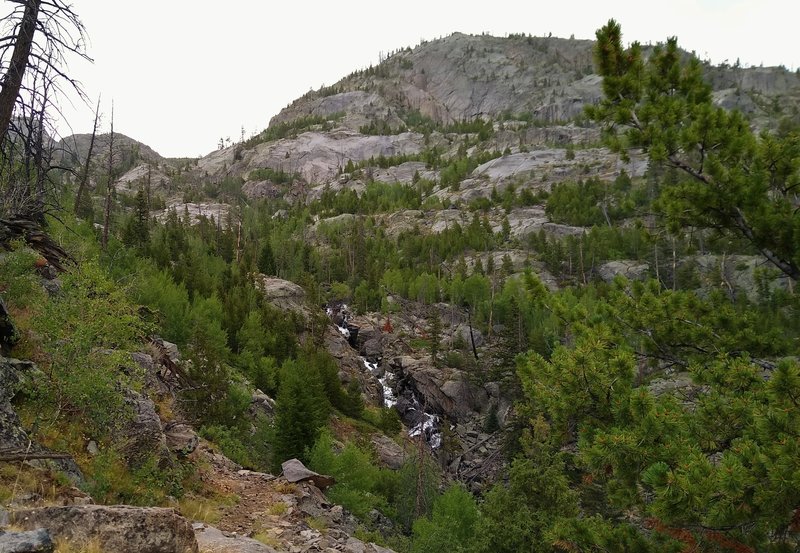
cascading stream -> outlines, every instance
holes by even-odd
[[[415,391],[410,390],[411,406],[406,410],[421,413],[422,419],[408,430],[409,436],[414,437],[422,435],[433,450],[441,447],[442,437],[439,430],[440,419],[437,415],[426,412]],[[394,408],[398,402],[398,398],[394,390],[396,378],[392,372],[384,370],[381,374],[378,361],[369,361],[366,357],[359,355],[365,369],[372,375],[377,377],[382,389],[382,394],[385,407]],[[347,304],[343,304],[337,308],[327,307],[326,312],[328,316],[342,335],[355,350],[355,346],[352,342],[353,333],[350,329],[349,321],[350,316]]]

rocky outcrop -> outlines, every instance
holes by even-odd
[[[292,282],[277,278],[267,276],[262,274],[255,275],[255,285],[269,303],[278,308],[303,315],[309,314],[309,310],[306,304],[306,294],[302,287]]]
[[[0,530],[0,553],[53,553],[55,545],[48,531],[42,528],[25,532],[7,532]]]
[[[171,204],[163,210],[154,214],[157,219],[162,222],[166,221],[171,211],[173,211],[182,219],[188,218],[189,224],[195,224],[199,221],[201,217],[218,222],[221,224],[227,220],[229,214],[230,208],[229,204],[215,203],[188,203],[176,202]]]
[[[373,434],[370,438],[370,442],[376,454],[379,461],[385,466],[394,470],[399,470],[403,465],[407,458],[406,452],[402,446],[384,434]]]
[[[650,268],[649,264],[640,262],[633,260],[618,260],[605,263],[598,268],[598,274],[603,281],[608,282],[613,281],[616,276],[622,276],[629,280],[644,280],[649,276]]]
[[[338,123],[356,131],[366,121],[385,121],[392,129],[397,127],[395,114],[410,110],[416,111],[438,122],[469,120],[478,117],[496,120],[503,117],[507,126],[513,126],[513,115],[524,115],[546,125],[558,126],[560,122],[583,116],[584,106],[594,104],[601,96],[601,78],[595,74],[592,56],[593,41],[551,37],[511,36],[506,38],[456,33],[437,40],[424,41],[413,49],[401,50],[386,59],[375,71],[355,72],[327,89],[309,93],[296,100],[272,119],[270,125],[285,123],[312,115],[324,117],[339,113]],[[725,66],[719,67],[704,66],[704,70],[716,91],[729,91],[727,95],[779,97],[785,102],[796,103],[800,76],[783,68],[745,68]],[[770,101],[750,102],[755,115],[764,114]]]
[[[700,294],[704,294],[711,289],[720,287],[732,297],[743,293],[752,301],[760,301],[764,294],[769,294],[777,290],[790,291],[794,285],[788,277],[776,269],[761,256],[734,255],[729,256],[708,254],[687,257],[679,261],[678,286],[696,288]]]
[[[10,523],[26,529],[45,528],[56,540],[64,540],[80,547],[93,542],[99,545],[102,551],[112,551],[116,553],[198,553],[198,548],[190,522],[175,513],[173,509],[159,508],[144,508],[128,506],[110,506],[89,505],[83,506],[49,507],[20,510],[10,513]]]
[[[219,172],[209,174],[213,179],[232,174],[247,178],[254,169],[267,168],[298,176],[307,183],[325,183],[335,180],[340,170],[351,160],[355,163],[372,158],[419,153],[424,149],[424,137],[418,133],[404,133],[392,135],[363,135],[353,130],[341,127],[327,132],[311,131],[301,133],[295,138],[284,138],[273,142],[263,143],[243,152],[240,159],[227,166],[217,164],[211,169]],[[196,170],[200,171],[209,164],[201,162]]]
[[[488,398],[486,391],[468,381],[466,373],[456,369],[433,367],[427,359],[418,359],[407,355],[393,359],[389,364],[403,386],[404,382],[420,395],[418,399],[426,411],[446,416],[451,421],[462,421],[474,413],[479,411],[486,405]],[[401,397],[398,401],[398,410],[405,416],[404,408],[414,408],[413,403],[406,401]]]
[[[30,463],[38,465],[46,464],[60,471],[74,483],[79,483],[83,481],[83,474],[73,459],[67,455],[56,453],[31,440],[23,427],[11,401],[26,379],[35,379],[43,376],[38,368],[34,363],[11,358],[0,357],[0,449],[5,455],[21,456],[20,460],[28,459]]]
[[[116,183],[116,191],[122,193],[135,194],[149,184],[151,193],[161,192],[167,194],[172,188],[172,179],[167,172],[166,167],[149,163],[143,163],[132,168],[120,177]]]

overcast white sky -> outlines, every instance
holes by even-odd
[[[742,64],[800,66],[800,52],[794,39],[800,9],[794,0],[557,0],[549,2],[498,0],[484,2],[440,0],[404,0],[389,2],[354,0],[322,1],[206,0],[74,0],[74,10],[81,16],[90,37],[89,52],[95,64],[75,62],[70,65],[93,101],[102,93],[103,130],[108,128],[111,98],[115,104],[115,129],[145,143],[166,156],[201,156],[215,149],[221,136],[238,140],[243,125],[247,136],[266,127],[271,116],[311,88],[332,84],[355,69],[377,63],[378,54],[456,32],[502,35],[513,32],[593,39],[595,30],[612,17],[621,22],[625,40],[660,41],[676,34],[681,46],[715,62],[741,60]],[[91,132],[91,106],[64,107],[74,132]]]

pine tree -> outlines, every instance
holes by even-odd
[[[265,239],[258,258],[257,264],[259,272],[266,275],[276,275],[276,268],[275,261],[272,249],[268,239]]]
[[[434,366],[438,367],[440,364],[439,356],[441,348],[442,320],[437,309],[433,307],[428,318],[428,331],[429,345],[431,360]]]
[[[317,372],[307,364],[295,361],[289,361],[283,364],[281,372],[281,382],[276,404],[275,419],[275,437],[273,463],[273,469],[278,470],[282,462],[292,458],[306,461],[306,450],[312,447],[327,419],[329,407]]]
[[[628,50],[623,49],[620,25],[613,20],[597,31],[595,58],[603,83],[604,101],[588,110],[590,117],[604,124],[604,135],[612,148],[626,156],[629,148],[641,148],[648,154],[651,163],[676,169],[680,177],[675,184],[664,186],[657,206],[666,217],[672,231],[677,233],[687,226],[721,229],[746,240],[783,273],[796,281],[800,276],[800,212],[796,208],[797,181],[800,176],[800,135],[796,132],[754,135],[749,123],[739,111],[730,112],[714,105],[710,85],[703,80],[703,68],[695,56],[686,57],[673,37],[655,48],[645,61],[641,44],[633,43]]]
[[[127,245],[142,248],[147,247],[150,241],[150,228],[149,211],[146,196],[144,191],[140,189],[135,198],[135,204],[134,211],[125,228],[123,234],[123,240]]]

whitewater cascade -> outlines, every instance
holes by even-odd
[[[441,421],[437,415],[426,412],[422,403],[419,399],[416,391],[410,389],[411,406],[407,411],[414,411],[421,414],[421,419],[416,417],[419,422],[407,430],[410,437],[416,437],[422,435],[433,450],[441,447],[442,437],[439,429]],[[359,355],[364,367],[371,375],[376,376],[382,388],[384,407],[393,408],[397,405],[398,399],[395,391],[396,377],[391,371],[379,369],[380,359],[372,361],[363,356]],[[350,312],[346,304],[342,304],[337,308],[327,307],[326,313],[342,336],[354,347],[351,338],[353,334],[349,327]]]

